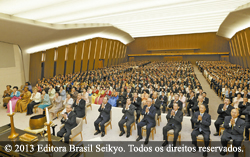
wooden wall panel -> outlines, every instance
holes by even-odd
[[[116,56],[118,46],[119,42],[120,41],[114,41],[113,52],[112,51],[111,61],[111,65],[114,65],[115,56]]]
[[[112,45],[112,40],[107,40],[107,46],[105,54],[104,67],[107,67],[108,66],[109,56],[110,58],[110,53]]]
[[[86,40],[84,44],[84,49],[83,60],[82,71],[86,71],[87,69],[88,59],[89,55],[89,51],[90,47],[89,49],[91,41],[92,40]]]
[[[97,44],[96,48],[95,57],[94,56],[95,60],[94,69],[98,69],[99,67],[99,60],[101,55],[101,51],[103,44],[102,46],[103,42],[103,39],[101,38],[97,38]]]
[[[54,58],[55,48],[47,50],[46,51],[46,56],[44,64],[44,76],[45,78],[49,78],[53,77],[54,67]]]
[[[98,42],[97,38],[95,38],[91,40],[90,56],[89,59],[89,70],[93,70],[94,57],[96,52],[97,40]]]
[[[230,57],[230,61],[236,64],[238,64],[242,66],[244,68],[249,68],[250,66],[250,58],[249,41],[250,33],[250,29],[248,28],[244,30],[242,30],[238,32],[230,39],[232,50],[234,50],[234,52]]]
[[[41,62],[42,56],[42,52],[36,52],[38,53],[34,53],[30,55],[30,68],[29,79],[32,85],[34,86],[36,84],[38,79],[41,79],[41,66],[42,60]]]
[[[228,40],[222,37],[216,35],[215,31],[214,33],[199,33],[195,34],[173,35],[166,36],[146,37],[136,38],[133,42],[128,45],[128,54],[141,54],[150,53],[146,51],[148,50],[153,49],[170,49],[191,48],[198,48],[197,52],[229,52],[230,50]]]
[[[68,50],[67,59],[66,70],[66,74],[70,74],[74,71],[73,70],[74,56],[76,43],[71,43],[73,44],[68,45]]]
[[[58,47],[58,57],[56,63],[56,75],[62,74],[61,75],[65,74],[64,73],[65,63],[65,58],[66,46],[60,46],[62,47]]]
[[[81,63],[83,50],[83,43],[85,42],[82,41],[80,42],[77,43],[77,47],[76,51],[77,49],[75,60],[75,72],[77,72],[75,73],[80,72],[81,67]]]
[[[105,54],[107,46],[107,39],[102,39],[102,43],[101,54],[100,59],[104,59],[105,58]]]

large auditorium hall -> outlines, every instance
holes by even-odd
[[[0,112],[0,157],[82,157],[127,156],[136,157],[140,156],[147,157],[153,156],[202,157],[212,156],[245,157],[250,156],[250,7],[250,0],[52,0],[0,0]]]

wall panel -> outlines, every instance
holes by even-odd
[[[68,47],[67,61],[66,68],[66,74],[71,74],[73,71],[73,67],[74,59],[75,49],[76,43],[71,43],[73,44],[69,44]]]
[[[45,78],[49,78],[53,77],[54,69],[54,58],[55,48],[47,50],[46,49],[45,55],[46,53],[46,56],[44,64],[44,76]]]
[[[41,62],[42,56],[42,52],[36,52],[38,53],[34,53],[30,55],[30,70],[29,70],[30,72],[29,79],[32,85],[36,85],[35,84],[39,78],[40,80],[41,78],[41,66],[42,60]]]
[[[65,74],[64,73],[65,63],[65,58],[66,46],[60,46],[62,47],[58,47],[58,55],[56,63],[56,75],[62,74],[61,75]]]
[[[82,55],[83,51],[82,52],[83,48],[83,43],[85,42],[82,41],[80,42],[77,43],[77,47],[76,51],[77,49],[75,60],[75,70],[76,74],[78,72],[80,72],[81,66]]]
[[[94,69],[98,69],[99,65],[99,60],[101,55],[101,51],[103,44],[102,46],[103,42],[103,39],[101,38],[97,38],[97,42],[95,56],[94,55],[95,60]]]
[[[83,60],[82,71],[86,71],[87,69],[88,60],[90,59],[88,59],[89,55],[89,51],[91,42],[91,40],[86,40],[84,45],[84,49]]]

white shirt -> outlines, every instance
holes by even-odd
[[[31,100],[37,103],[41,102],[41,93],[38,92],[35,94],[36,93],[32,93],[32,96],[30,98]]]

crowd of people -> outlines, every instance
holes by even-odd
[[[167,117],[168,123],[163,129],[163,136],[164,142],[162,146],[168,145],[167,134],[169,130],[174,129],[174,137],[173,146],[176,146],[176,141],[182,128],[183,115],[191,116],[192,136],[193,143],[197,148],[197,142],[196,137],[201,133],[204,138],[205,146],[208,146],[210,135],[211,116],[209,114],[209,100],[194,72],[194,68],[190,62],[186,61],[153,62],[145,61],[139,61],[137,62],[128,62],[107,68],[76,73],[64,76],[60,75],[48,78],[39,79],[35,87],[31,89],[28,82],[20,93],[15,85],[12,91],[10,84],[6,88],[3,101],[9,112],[10,100],[12,104],[12,110],[16,112],[27,112],[27,115],[33,114],[33,107],[38,105],[40,115],[46,107],[52,106],[49,111],[52,119],[56,119],[56,114],[60,109],[64,108],[62,115],[62,122],[66,125],[56,134],[61,137],[64,136],[65,141],[69,142],[70,130],[76,126],[76,117],[81,118],[85,116],[85,107],[88,103],[101,105],[98,110],[100,114],[94,124],[96,130],[95,135],[101,133],[101,137],[105,136],[104,124],[110,120],[110,112],[113,107],[122,107],[123,116],[119,123],[120,132],[119,137],[126,133],[122,126],[126,123],[127,130],[126,137],[130,137],[130,129],[132,123],[136,123],[137,127],[138,141],[142,139],[141,128],[146,125],[146,137],[145,144],[149,143],[149,138],[151,130],[156,125],[156,121],[162,113],[167,112]],[[243,141],[243,136],[242,127],[245,128],[245,123],[241,123],[243,119],[239,118],[241,113],[246,115],[246,121],[250,119],[248,116],[250,109],[244,98],[238,100],[244,110],[237,110],[231,105],[230,92],[224,100],[224,104],[219,105],[218,110],[219,116],[215,123],[216,131],[215,136],[218,136],[219,128],[224,122],[225,132],[229,132],[222,135],[223,147],[230,139]],[[212,86],[215,90],[219,89],[223,82],[227,85],[233,85],[233,90],[236,84],[237,89],[243,87],[243,92],[249,88],[248,83],[245,79],[249,75],[247,71],[243,69],[235,70],[239,66],[229,64],[225,62],[219,62],[217,67],[217,63],[200,61],[197,64],[200,70],[205,73],[208,78],[212,77],[211,82]],[[139,120],[141,115],[143,115],[142,121]],[[207,152],[204,152],[204,156],[207,156]],[[234,132],[228,131],[233,128]],[[246,140],[248,138],[246,130]],[[234,145],[238,146],[241,142]],[[231,136],[231,134],[239,136]],[[72,123],[68,124],[69,120]],[[226,152],[221,152],[222,155]]]

